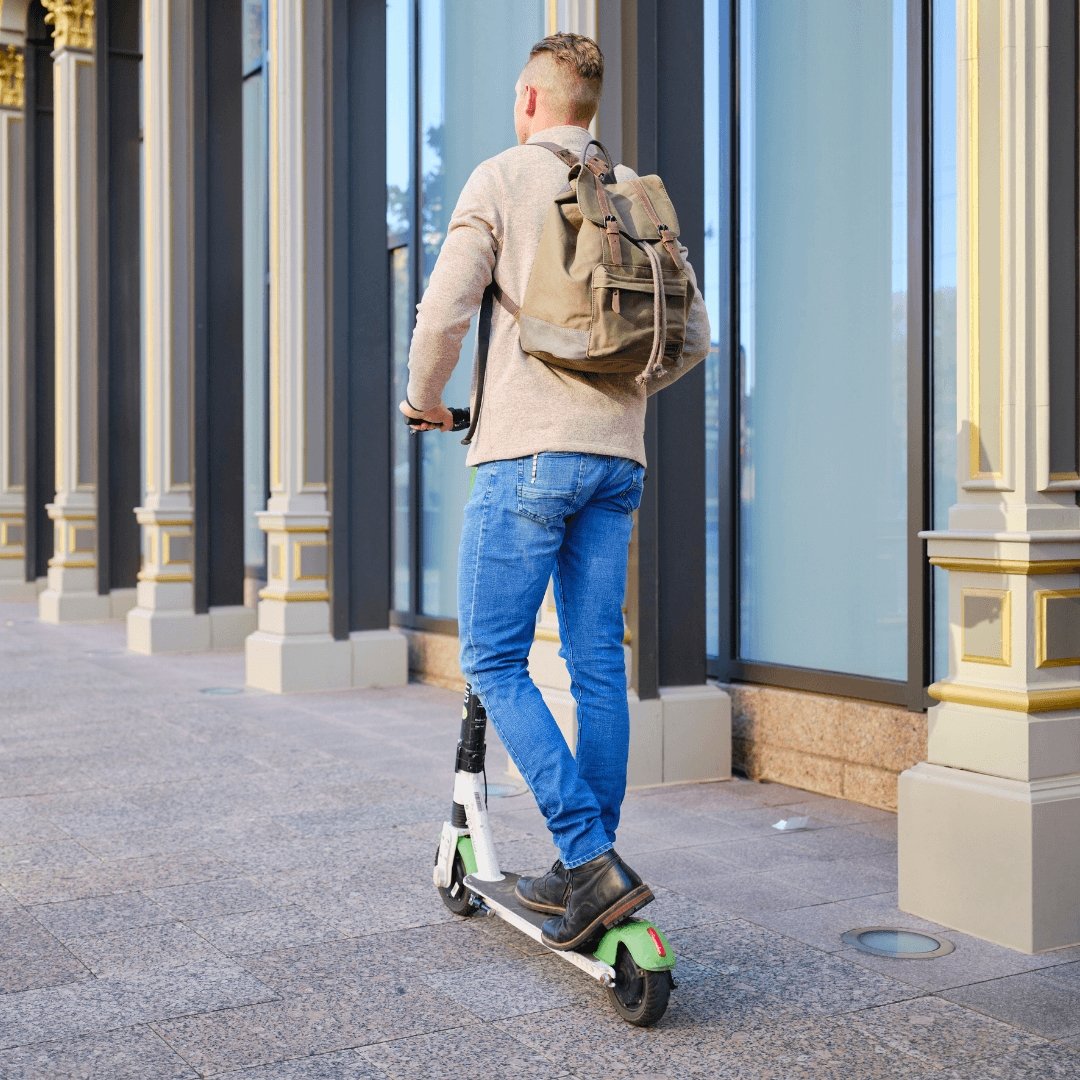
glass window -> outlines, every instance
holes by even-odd
[[[706,561],[706,652],[709,657],[717,657],[719,650],[720,499],[728,496],[728,483],[721,485],[720,466],[720,424],[719,409],[721,398],[720,335],[727,324],[720,311],[723,220],[730,202],[721,191],[721,143],[726,125],[722,126],[720,113],[721,97],[720,77],[721,7],[726,11],[727,3],[720,0],[707,0],[704,6],[703,40],[704,120],[706,136],[704,142],[705,244],[703,255],[703,294],[708,309],[713,337],[705,365],[706,397],[705,401]]]
[[[265,537],[254,515],[266,508],[268,489],[267,462],[267,395],[269,298],[268,283],[269,261],[268,232],[268,115],[266,61],[266,0],[245,0],[242,54],[243,202],[244,468],[244,559],[247,577],[265,581],[266,550]]]
[[[391,228],[415,229],[418,234],[421,289],[438,255],[457,196],[476,164],[514,144],[513,88],[531,46],[545,34],[546,4],[541,0],[520,0],[495,6],[482,0],[420,0],[418,30],[420,98],[415,108],[422,191],[404,197],[408,208],[395,217],[391,206]],[[456,617],[456,560],[463,508],[468,495],[469,477],[464,465],[465,449],[455,437],[426,436],[419,445],[419,476],[409,482],[420,484],[420,612],[428,616]],[[401,77],[402,61],[391,48],[391,71],[388,81],[388,145],[390,158],[404,160],[395,133],[403,126],[408,98],[400,87],[412,81]],[[471,330],[462,347],[462,358],[443,396],[450,406],[469,402],[475,335]],[[400,607],[408,595],[408,551],[395,540],[395,604]],[[408,497],[397,471],[395,521],[398,537],[409,532]],[[400,313],[398,266],[393,264],[395,332],[403,331],[409,316]],[[394,345],[395,380],[402,388],[407,349]],[[404,6],[391,1],[387,18],[401,30]],[[396,471],[408,454],[405,446],[395,459]],[[388,178],[393,200],[395,187],[403,182]]]
[[[907,259],[906,0],[739,0],[739,271],[738,413],[739,655],[746,660],[902,680],[907,666],[906,497]]]
[[[956,0],[934,0],[932,31],[932,109],[933,277],[932,406],[933,428],[932,461],[933,529],[947,529],[949,509],[957,497],[956,324],[957,249],[956,190]],[[938,679],[948,674],[947,571],[933,568],[933,678]]]
[[[407,357],[414,310],[411,253],[413,214],[413,194],[412,173],[414,165],[410,102],[413,79],[412,48],[412,0],[388,0],[386,18],[387,241],[390,264],[391,358],[395,404],[404,398],[407,385]],[[408,611],[411,607],[411,535],[410,434],[403,423],[392,422],[392,514],[393,574],[392,604],[395,610]]]

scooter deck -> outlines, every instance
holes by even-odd
[[[522,906],[515,894],[515,887],[520,875],[505,872],[503,879],[498,881],[485,881],[473,875],[467,875],[463,882],[469,890],[481,897],[491,912],[534,940],[542,944],[541,927],[551,915],[534,911]],[[606,985],[615,979],[615,972],[611,966],[589,955],[570,950],[556,950],[544,945],[549,951],[579,968]]]

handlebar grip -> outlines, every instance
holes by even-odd
[[[468,429],[470,422],[470,410],[467,406],[463,408],[450,408],[451,417],[453,422],[450,431],[459,431]],[[411,429],[413,433],[421,432],[419,425],[425,422],[411,417],[405,417],[406,424]]]

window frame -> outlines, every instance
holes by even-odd
[[[728,249],[720,253],[730,272],[725,316],[729,362],[728,393],[720,408],[721,440],[727,431],[727,443],[721,447],[720,483],[729,489],[720,493],[721,512],[717,539],[728,558],[721,557],[719,575],[719,655],[707,657],[708,675],[723,682],[744,682],[867,700],[923,711],[933,704],[926,691],[931,679],[932,637],[931,574],[919,533],[931,527],[931,481],[932,295],[932,83],[931,0],[907,0],[906,21],[907,32],[908,278],[907,423],[907,679],[895,680],[747,660],[738,655],[740,576],[738,435],[739,423],[738,375],[740,270],[740,164],[740,33],[738,0],[721,0],[720,24],[727,23],[728,124]]]

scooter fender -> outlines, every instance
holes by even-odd
[[[461,835],[458,839],[457,850],[461,857],[463,865],[465,869],[466,875],[477,874],[477,864],[471,836],[467,835]]]
[[[593,955],[597,959],[614,967],[620,943],[625,946],[640,969],[653,971],[674,970],[676,965],[676,954],[665,934],[650,921],[631,919],[613,928],[605,933]]]

